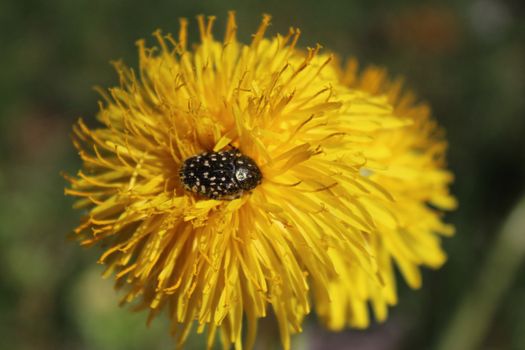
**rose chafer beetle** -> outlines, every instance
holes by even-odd
[[[181,166],[179,173],[183,187],[187,190],[211,199],[222,199],[231,200],[239,197],[244,193],[253,189],[259,185],[262,181],[262,173],[254,160],[243,154],[236,148],[230,150],[215,152],[205,152],[186,159]]]

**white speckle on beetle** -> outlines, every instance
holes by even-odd
[[[239,181],[243,181],[247,179],[249,174],[247,169],[245,168],[240,168],[236,170],[235,174],[235,178]]]

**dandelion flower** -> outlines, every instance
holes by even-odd
[[[431,117],[429,105],[417,101],[413,93],[404,89],[402,79],[390,80],[385,70],[374,66],[367,67],[360,73],[356,59],[350,59],[341,74],[341,82],[348,87],[369,93],[374,96],[385,96],[394,109],[392,114],[411,121],[406,127],[386,130],[376,130],[368,135],[373,138],[373,150],[366,155],[369,163],[360,169],[362,175],[388,192],[388,198],[376,198],[369,211],[372,215],[376,233],[370,237],[378,267],[381,284],[365,282],[370,279],[362,271],[340,261],[340,257],[333,253],[340,277],[330,283],[330,303],[318,305],[318,311],[328,328],[338,330],[346,326],[365,328],[369,323],[367,303],[371,301],[377,321],[384,321],[387,316],[387,305],[394,305],[397,301],[393,264],[398,267],[410,287],[418,289],[421,285],[420,264],[436,269],[445,262],[446,256],[440,246],[440,236],[451,236],[455,229],[441,220],[441,211],[454,209],[457,205],[455,198],[449,194],[449,186],[454,176],[446,168],[445,153],[447,146],[443,131]]]
[[[81,119],[74,128],[74,142],[84,164],[65,193],[79,197],[76,206],[86,213],[76,233],[82,245],[104,247],[100,262],[106,266],[106,274],[115,276],[117,287],[124,291],[122,303],[149,310],[150,320],[164,310],[172,321],[172,332],[181,346],[194,325],[198,333],[206,331],[209,348],[219,332],[224,347],[253,345],[257,331],[257,322],[272,310],[280,329],[283,348],[290,349],[290,335],[301,331],[302,320],[314,307],[330,329],[339,329],[347,325],[365,327],[368,323],[367,302],[373,302],[378,320],[386,317],[386,305],[396,303],[392,261],[398,265],[412,287],[420,284],[418,265],[438,266],[445,260],[436,233],[452,233],[428,203],[447,210],[454,204],[446,189],[452,177],[444,168],[443,153],[445,145],[424,107],[415,106],[398,94],[398,86],[384,79],[357,76],[350,69],[343,73],[331,55],[322,53],[319,47],[301,50],[296,47],[300,31],[291,29],[288,34],[264,38],[270,19],[266,15],[249,46],[237,41],[234,14],[230,13],[223,41],[215,40],[212,34],[213,18],[198,17],[201,43],[187,49],[187,22],[182,19],[178,39],[155,31],[157,46],[150,48],[139,40],[139,68],[136,72],[119,62],[115,64],[121,85],[102,92],[97,128],[89,128]]]

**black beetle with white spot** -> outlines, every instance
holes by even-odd
[[[191,157],[185,160],[182,165],[179,173],[181,181],[185,189],[212,199],[222,199],[231,200],[240,197],[244,192],[252,190],[262,182],[262,175],[260,170],[255,161],[243,154],[237,149],[217,152],[205,152]]]

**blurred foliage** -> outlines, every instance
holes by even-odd
[[[305,326],[305,332],[294,339],[296,348],[323,349],[424,349],[433,347],[472,281],[483,276],[479,263],[491,249],[498,228],[525,188],[525,4],[517,0],[436,1],[430,2],[399,0],[386,2],[293,0],[289,1],[160,1],[67,1],[8,0],[0,2],[0,41],[2,48],[0,59],[0,254],[0,348],[5,349],[163,349],[172,347],[167,322],[161,318],[145,328],[146,315],[119,308],[117,295],[112,291],[111,281],[99,278],[101,267],[94,264],[98,252],[84,250],[66,239],[78,220],[79,214],[71,209],[72,200],[63,196],[64,183],[59,171],[74,172],[80,165],[69,139],[71,124],[80,116],[93,123],[98,97],[91,87],[116,85],[116,76],[108,60],[121,58],[132,65],[137,63],[135,41],[152,33],[157,28],[176,33],[180,16],[192,19],[199,13],[218,15],[217,31],[221,32],[227,10],[236,9],[242,41],[247,41],[256,28],[261,14],[267,12],[273,15],[271,32],[285,32],[290,25],[302,28],[301,45],[320,43],[344,57],[355,56],[364,62],[385,66],[395,75],[402,74],[418,94],[430,102],[436,117],[447,130],[450,142],[449,162],[457,177],[454,190],[459,199],[460,209],[448,217],[457,227],[457,236],[443,242],[451,258],[441,271],[425,271],[423,290],[413,292],[400,283],[400,303],[392,311],[388,322],[365,331],[350,330],[336,334],[323,331],[312,315]],[[485,349],[525,349],[525,270],[522,265],[482,342]],[[265,349],[279,346],[271,323],[264,320],[258,348]],[[202,339],[196,335],[187,348],[202,349]]]

